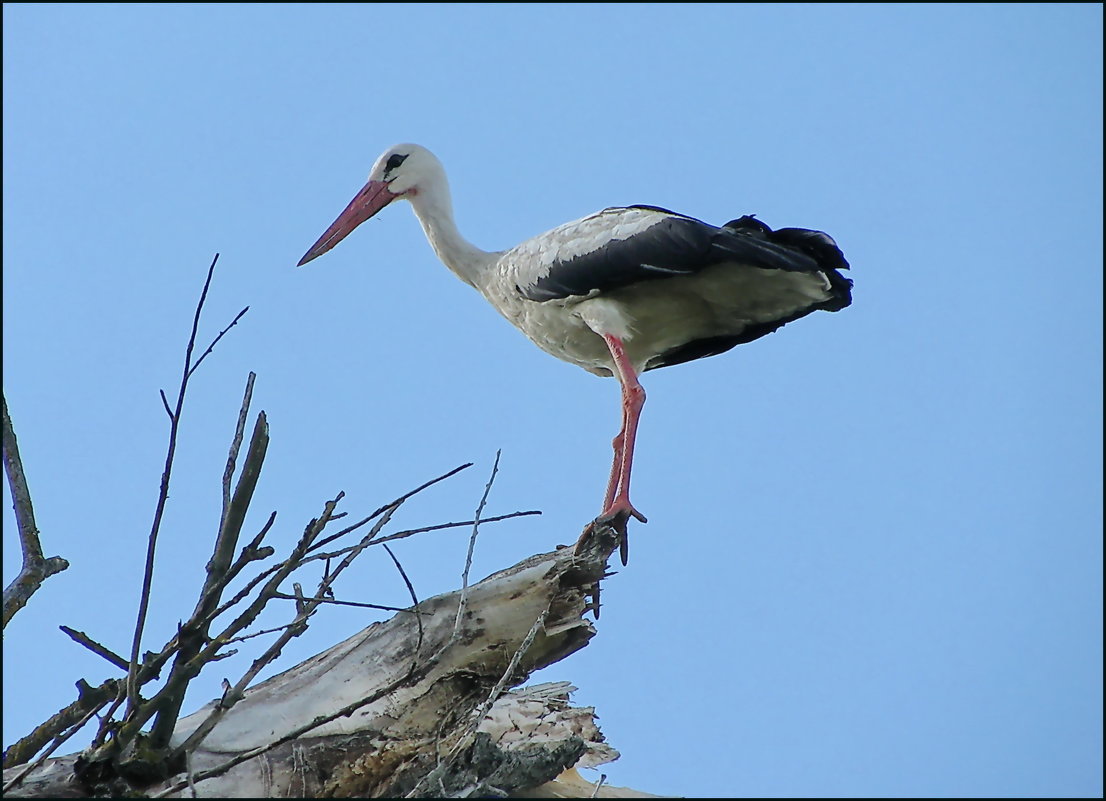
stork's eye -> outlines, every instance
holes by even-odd
[[[397,153],[390,156],[386,163],[386,173],[392,172],[396,169],[405,161],[408,156],[405,154],[399,154]]]

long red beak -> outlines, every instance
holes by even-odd
[[[296,266],[301,266],[330,250],[359,225],[377,213],[400,195],[390,192],[387,182],[370,180],[358,193],[345,209],[300,260]]]

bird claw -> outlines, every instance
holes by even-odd
[[[620,532],[624,531],[629,518],[632,517],[643,523],[648,523],[647,518],[627,501],[622,504],[613,507],[606,511],[596,518],[595,522],[611,526]]]
[[[585,527],[575,547],[575,553],[579,554],[590,539],[596,527],[601,526],[609,527],[618,533],[620,558],[624,567],[628,562],[628,535],[627,528],[628,520],[633,517],[643,523],[647,522],[646,518],[627,501],[623,505],[614,506],[601,514]]]

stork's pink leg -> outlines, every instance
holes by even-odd
[[[611,471],[602,508],[605,510],[612,506],[618,488],[622,465],[622,450],[623,436],[626,424],[625,417],[625,412],[623,409],[622,420],[622,427],[618,436],[613,440],[614,454]]]
[[[645,392],[638,381],[636,371],[625,353],[622,341],[613,335],[602,335],[611,353],[616,377],[620,381],[622,401],[622,427],[613,441],[614,456],[602,514],[585,528],[576,546],[577,554],[587,545],[597,524],[611,526],[620,536],[620,555],[623,566],[628,562],[628,538],[626,527],[629,517],[633,517],[644,523],[647,518],[634,508],[629,499],[629,486],[634,447],[639,418],[645,399]],[[593,608],[598,619],[599,587],[596,583],[593,595]]]
[[[621,385],[622,403],[622,427],[613,441],[614,457],[603,510],[600,517],[613,519],[633,517],[645,523],[647,519],[634,508],[629,499],[629,490],[632,461],[640,413],[645,401],[645,391],[638,381],[636,372],[625,353],[622,340],[606,333],[603,337],[611,353],[616,375]]]

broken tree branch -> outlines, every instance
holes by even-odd
[[[13,581],[5,588],[3,596],[3,626],[5,627],[14,615],[25,606],[30,598],[47,578],[68,568],[70,563],[60,557],[44,557],[16,438],[6,404],[6,398],[2,398],[2,443],[4,467],[11,492],[23,558],[21,571]]]
[[[127,660],[91,638],[85,633],[61,624],[58,628],[76,642],[96,654],[100,656],[113,665],[126,672],[129,666]]]
[[[244,436],[244,432],[252,397],[256,374],[251,371],[248,375],[246,387],[237,422],[235,432],[229,452],[222,483],[223,498],[220,525],[222,526],[226,518],[231,499],[231,487],[235,466]]]
[[[121,680],[107,680],[97,688],[90,687],[82,681],[77,683],[79,695],[78,699],[70,704],[34,729],[31,733],[22,738],[4,752],[4,766],[5,770],[24,764],[60,733],[72,729],[74,723],[85,718],[89,710],[102,708],[102,705],[116,698],[123,686]]]
[[[204,664],[197,664],[195,658],[207,641],[212,614],[219,605],[221,594],[227,583],[231,562],[260,473],[269,441],[268,427],[265,412],[259,412],[241,474],[231,500],[226,507],[212,556],[207,565],[207,575],[192,617],[183,625],[178,633],[179,648],[169,680],[179,684],[180,692],[166,700],[158,712],[150,734],[150,747],[156,750],[167,747],[190,681],[199,674]],[[252,392],[253,376],[251,372],[239,420],[247,413]],[[232,446],[228,467],[232,466],[238,443]]]

